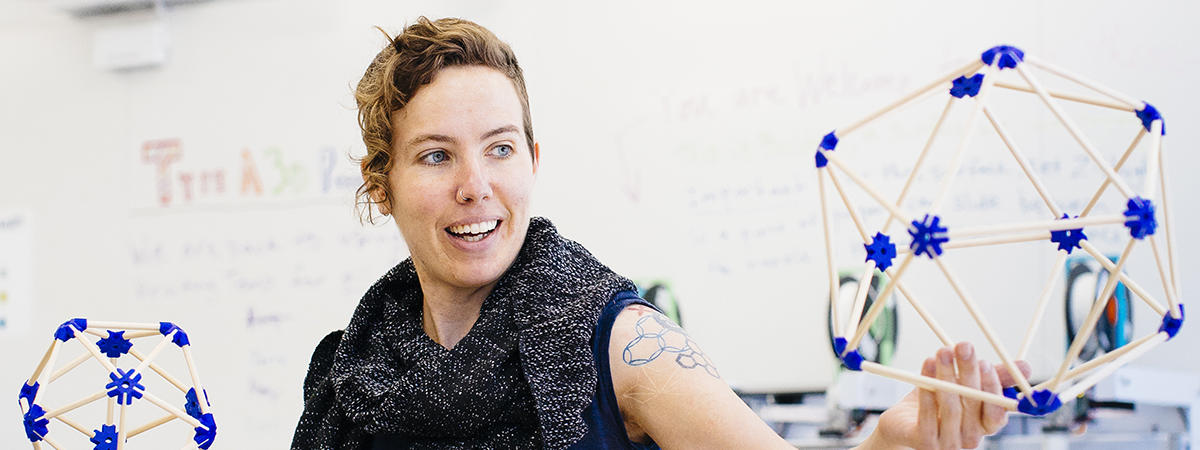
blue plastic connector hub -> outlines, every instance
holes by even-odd
[[[838,143],[838,138],[835,131],[830,132],[824,136],[820,145],[820,148],[831,151],[835,150]],[[817,150],[815,156],[815,163],[817,168],[822,168],[826,166],[828,162],[827,158],[822,154],[821,150]]]
[[[891,266],[896,255],[896,249],[894,244],[890,241],[890,237],[880,232],[873,237],[871,244],[863,244],[866,251],[866,257],[865,261],[874,261],[878,269],[882,271],[887,269]]]
[[[1081,248],[1079,242],[1088,238],[1083,232],[1082,228],[1076,229],[1071,229],[1051,231],[1051,242],[1058,244],[1057,249],[1067,251],[1069,255],[1075,248]],[[1065,213],[1060,219],[1064,220],[1070,217]]]
[[[1032,392],[1032,401],[1028,398],[1020,398],[1018,405],[1018,410],[1029,415],[1040,416],[1048,414],[1056,410],[1062,406],[1062,403],[1058,396],[1049,390],[1041,389]]]
[[[210,412],[197,419],[201,422],[201,426],[195,428],[195,434],[193,439],[197,446],[201,449],[207,450],[211,445],[215,439],[217,428],[214,417]]]
[[[1141,110],[1136,111],[1136,115],[1140,120],[1147,132],[1150,132],[1153,121],[1158,120],[1163,120],[1162,116],[1157,110],[1157,109],[1150,104],[1145,102],[1145,107]],[[1165,135],[1165,119],[1160,132],[1161,135]]]
[[[861,366],[863,359],[859,352],[856,350],[852,350],[841,356],[841,360],[846,368],[855,371],[861,371]]]
[[[185,396],[186,400],[185,405],[185,410],[187,414],[199,420],[202,416],[201,410],[197,394],[194,388],[189,388]],[[207,396],[207,392],[205,389],[204,394],[205,398],[205,402],[208,406],[212,406]]]
[[[171,341],[181,348],[184,346],[191,345],[187,334],[179,327],[170,322],[160,322],[160,333],[165,336],[174,331],[176,332]]]
[[[65,342],[75,337],[75,329],[82,331],[87,330],[87,320],[83,318],[74,318],[63,323],[57,328],[54,335],[56,339]]]
[[[1018,389],[1014,387],[1007,387],[1002,390],[1003,395],[1008,398],[1013,399],[1018,399],[1019,395]]]
[[[848,344],[847,338],[841,337],[836,337],[834,340],[834,350],[839,359],[846,348]]]
[[[913,250],[915,255],[919,256],[923,254],[931,259],[942,254],[943,250],[941,244],[948,242],[947,228],[940,225],[940,217],[935,215],[933,216],[926,214],[923,219],[919,221],[915,220],[911,222],[911,226],[908,231],[912,239],[909,248]]]
[[[43,418],[45,411],[40,405],[35,404],[31,404],[28,410],[23,416],[23,424],[26,435],[30,442],[37,442],[42,440],[44,436],[48,434],[48,427],[49,419]]]
[[[110,358],[117,358],[127,353],[130,349],[132,345],[131,341],[123,337],[124,331],[118,331],[106,330],[109,337],[101,338],[97,343],[97,347]]]
[[[985,75],[977,73],[970,77],[961,76],[952,81],[952,86],[949,92],[952,96],[957,98],[970,97],[974,97],[979,93]]]
[[[94,445],[93,450],[116,450],[118,447],[118,431],[115,425],[102,425],[100,429],[94,430],[94,435],[90,440]]]
[[[138,373],[133,368],[126,371],[118,368],[116,373],[110,373],[109,376],[112,381],[105,386],[109,397],[115,397],[118,403],[126,405],[132,404],[133,398],[142,398],[145,388],[140,382],[142,375]]]
[[[1157,225],[1155,217],[1155,209],[1152,201],[1139,196],[1128,199],[1127,208],[1123,215],[1128,218],[1124,223],[1130,231],[1132,237],[1138,239],[1142,239],[1146,236],[1154,234]]]
[[[22,383],[18,399],[25,399],[28,404],[32,405],[36,398],[40,385],[40,383],[35,381],[33,385]]]
[[[1180,314],[1179,318],[1172,317],[1169,311],[1163,316],[1163,319],[1159,329],[1160,332],[1166,332],[1169,340],[1175,336],[1181,328],[1184,318],[1184,304],[1179,304],[1178,306]]]
[[[1024,56],[1024,52],[1016,47],[1005,45],[1001,45],[990,48],[981,54],[981,59],[983,63],[991,65],[995,62],[999,69],[1015,68],[1017,64],[1023,61]]]

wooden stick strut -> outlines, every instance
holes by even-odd
[[[894,282],[904,298],[908,301],[910,305],[930,328],[943,345],[949,347],[954,345],[954,342],[943,329],[923,307],[907,290],[904,284],[894,279],[888,282]],[[889,276],[892,274],[889,271]]]
[[[146,367],[150,364],[165,347],[166,345],[170,344],[172,339],[178,330],[172,330],[160,340],[158,344],[152,349],[151,353],[144,358],[139,358],[141,361],[134,371],[138,373],[142,373]]]
[[[878,375],[898,380],[926,390],[950,392],[965,397],[1000,406],[1007,410],[1013,411],[1017,409],[1018,401],[1001,395],[982,391],[963,386],[959,384],[935,378],[922,375],[913,374],[869,361],[864,361],[861,366],[863,370]]]
[[[1099,225],[1123,224],[1127,219],[1124,215],[1112,214],[1114,215],[1094,216],[1012,224],[990,225],[953,229],[947,232],[947,236],[952,240],[987,235],[993,235],[1005,233],[1013,233],[1029,231],[1056,231],[1083,228],[1090,226]]]
[[[1031,168],[1029,162],[1016,146],[1002,126],[991,113],[990,108],[984,106],[983,112],[1021,169],[1033,186],[1040,197],[1049,209],[1054,219],[1060,218],[1063,214],[1062,210],[1052,199],[1046,190],[1043,184]]]
[[[155,324],[124,322],[94,321],[88,321],[88,328],[97,328],[117,331],[122,330],[138,330],[159,331],[161,325]]]
[[[1095,99],[1062,92],[1052,91],[1048,91],[1049,95],[1055,98],[1069,101],[1131,112],[1137,111],[1132,107],[1123,103],[1112,102],[1099,99]],[[1006,89],[1030,93],[1037,93],[1033,88],[1005,82],[997,81],[994,86]]]
[[[966,150],[969,146],[981,112],[990,93],[994,78],[991,74],[991,65],[980,70],[984,77],[980,90],[974,98],[975,103],[966,125],[965,130],[941,184],[937,190],[929,214],[936,214],[941,208],[943,202],[947,196],[961,166]]]
[[[46,412],[43,417],[47,419],[54,418],[59,415],[73,410],[105,397],[107,394],[107,390],[103,389],[100,391],[57,409]]]
[[[1032,55],[1026,55],[1023,60],[1041,69],[1076,83],[1080,85],[1125,104],[1130,108],[1134,110],[1142,110],[1146,106],[1143,102],[1076,75],[1042,60]]]
[[[1169,211],[1166,179],[1167,175],[1165,160],[1165,156],[1160,150],[1159,157],[1157,162],[1160,167],[1161,204],[1160,208],[1163,215],[1163,220],[1162,225],[1166,239],[1166,244],[1169,264],[1171,275],[1171,284],[1177,299],[1183,295],[1179,283],[1178,268],[1175,257],[1175,246],[1172,233],[1174,226]]]
[[[945,276],[953,289],[957,293],[964,305],[1010,373],[1017,386],[1027,398],[1032,398],[1032,392],[1030,384],[1003,346],[1001,342],[996,338],[995,333],[980,313],[975,303],[965,291],[957,280],[949,270],[940,257],[933,259]]]
[[[1004,235],[984,238],[964,239],[954,239],[941,245],[944,250],[1006,244],[1048,240],[1050,237],[1050,232],[1036,232],[1011,235]],[[897,249],[897,254],[901,254],[913,251],[907,247],[902,247]]]
[[[1155,331],[1155,332],[1142,337],[1086,362],[1069,370],[1063,378],[1063,382],[1069,382],[1090,371],[1114,359],[1156,337],[1161,332]],[[1035,390],[1039,389],[1043,389],[1048,385],[1049,380],[1035,387]]]
[[[89,353],[83,353],[74,360],[51,374],[49,378],[48,384],[53,382],[84,362],[92,357]]]
[[[864,320],[867,323],[873,323],[881,312],[888,298],[894,289],[898,284],[901,277],[913,259],[913,254],[910,253],[904,257],[895,272],[889,272],[891,281],[877,297],[875,301],[869,309]],[[869,327],[859,327],[855,334],[848,344],[847,349],[850,350],[856,349],[863,338],[869,329]]]
[[[925,160],[942,126],[952,107],[956,99],[952,97],[947,100],[946,104],[925,143],[912,169],[906,179],[894,204],[898,207],[902,204],[909,190]],[[890,226],[894,221],[895,217],[890,215],[885,220],[884,226],[880,227],[883,233],[887,234]]]
[[[1156,300],[1138,284],[1124,273],[1115,271],[1116,265],[1111,261],[1094,246],[1085,240],[1080,242],[1080,245],[1083,250],[1091,255],[1111,276],[1115,273],[1120,279],[1119,281],[1122,283],[1159,315],[1164,315],[1168,309]]]
[[[54,338],[52,338],[50,347],[47,349],[39,363],[36,367],[26,383],[27,386],[31,386],[38,381],[43,371],[47,367],[52,355],[59,346],[60,341]]]
[[[924,94],[930,93],[942,87],[946,83],[960,76],[974,73],[985,65],[978,58],[972,58],[971,62],[917,89],[877,111],[845,127],[837,129],[837,136],[841,137],[845,137],[858,128],[920,97]]]
[[[1140,141],[1147,133],[1144,128],[1139,127],[1138,133],[1114,166],[1113,169],[1114,172],[1119,171],[1136,148]],[[1097,203],[1104,192],[1111,183],[1110,179],[1106,177],[1102,182],[1101,186],[1097,190],[1089,201],[1086,206],[1078,216],[1083,217],[1087,216]]]
[[[1153,200],[1157,191],[1160,166],[1155,162],[1159,160],[1159,155],[1161,148],[1163,120],[1159,119],[1152,122],[1150,131],[1151,139],[1149,154],[1147,161],[1147,174],[1144,181],[1143,198]]]
[[[837,303],[838,303],[840,284],[836,274],[833,259],[832,240],[831,236],[833,231],[830,223],[827,202],[827,196],[823,174],[831,171],[818,168],[817,173],[820,207],[822,222],[828,280],[829,282],[830,306],[832,329],[836,330],[840,329],[838,325],[839,316]]]
[[[150,369],[159,375],[182,392],[186,393],[188,389],[187,386],[173,376],[168,373],[155,363],[149,363],[148,365]],[[140,361],[145,361],[145,356],[131,348],[129,354]]]
[[[160,408],[181,420],[188,423],[191,427],[201,427],[202,425],[199,421],[178,408],[147,392],[143,393],[143,398],[149,401]],[[202,405],[206,402],[201,398],[199,403]]]
[[[1021,345],[1016,357],[1017,360],[1022,360],[1026,358],[1034,337],[1042,319],[1048,306],[1055,282],[1064,270],[1068,252],[1059,249],[1058,254],[1049,278],[1045,284],[1041,293],[1032,318],[1028,326]]]
[[[153,336],[161,336],[161,333],[157,331],[127,331],[121,335],[123,338],[130,339]],[[101,331],[92,326],[83,332],[102,338],[108,338],[108,333]],[[120,331],[119,329],[114,331]]]
[[[856,173],[847,168],[841,160],[837,157],[833,156],[833,152],[821,149],[822,154],[826,156],[827,160],[844,173],[878,203],[892,215],[901,220],[908,221],[912,219],[913,215],[908,215],[903,212],[896,206],[887,201],[883,196]]]
[[[168,414],[143,425],[138,427],[128,432],[128,438],[131,438],[139,434],[176,419],[175,414]]]
[[[201,414],[209,413],[209,408],[205,393],[199,377],[197,367],[192,358],[190,345],[187,345],[182,348],[185,361],[195,389]]]
[[[78,338],[80,339],[74,339],[81,344],[85,349],[111,373],[117,373],[117,369],[108,359],[103,356],[97,346],[93,343],[86,339]],[[73,325],[70,326],[78,333],[81,332],[77,329],[75,329]]]
[[[1157,244],[1157,239],[1153,234],[1146,238],[1150,242],[1158,274],[1163,286],[1168,303],[1167,313],[1172,317],[1178,319],[1179,314],[1177,306],[1178,300],[1168,278],[1168,273],[1169,268],[1164,263]]]
[[[1049,95],[1032,74],[1026,70],[1019,63],[1015,68],[1022,77],[1036,90],[1038,95],[1060,122],[1075,139],[1093,161],[1113,183],[1125,198],[1133,197],[1133,192],[1098,152],[1094,148],[1070,118]]]
[[[57,415],[54,419],[59,421],[67,425],[83,434],[89,438],[93,438],[95,434],[93,430],[89,430],[76,422],[65,417],[65,415]]]
[[[1152,336],[1150,340],[1144,342],[1124,354],[1117,357],[1107,365],[1098,369],[1083,380],[1066,389],[1060,394],[1060,398],[1073,398],[1079,395],[1113,373],[1117,369],[1125,365],[1130,361],[1139,357],[1145,353],[1166,341],[1167,337],[1166,333],[1161,332]]]
[[[842,336],[852,336],[860,326],[870,327],[871,324],[860,321],[869,289],[872,281],[876,266],[874,260],[868,260],[867,266],[862,275],[859,279],[859,283],[854,302]]]
[[[841,199],[859,235],[862,243],[870,245],[871,239],[864,226],[864,224],[856,209],[849,199],[841,185],[836,175],[832,170],[828,172],[830,180],[833,184],[837,193]]]
[[[126,430],[127,422],[127,405],[123,403],[120,406],[120,418],[118,427],[117,442],[117,450],[123,450],[124,444],[128,437]]]

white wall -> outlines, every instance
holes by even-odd
[[[361,154],[350,90],[382,42],[373,24],[395,32],[418,15],[460,15],[485,24],[514,47],[526,71],[536,130],[544,155],[535,209],[620,272],[637,279],[669,278],[682,296],[686,323],[734,386],[755,391],[821,389],[836,368],[824,342],[825,280],[812,152],[822,135],[869,112],[997,43],[1010,43],[1156,105],[1167,118],[1174,221],[1184,231],[1200,219],[1189,194],[1195,191],[1197,99],[1197,33],[1189,27],[1197,9],[1184,1],[1136,7],[1126,2],[1008,2],[983,8],[948,1],[921,5],[745,2],[705,6],[682,2],[571,5],[561,2],[353,2],[219,0],[169,11],[171,58],[162,68],[108,73],[91,65],[92,32],[145,19],[143,14],[76,19],[31,0],[0,1],[0,212],[28,212],[32,236],[32,297],[8,299],[8,324],[0,332],[0,385],[16,389],[37,363],[55,326],[70,317],[149,322],[172,320],[187,329],[220,426],[218,448],[285,445],[301,409],[300,386],[312,347],[327,332],[344,326],[365,287],[408,252],[391,224],[361,227],[351,209],[356,175],[345,154]],[[1025,246],[992,260],[951,259],[1008,345],[1015,348],[1053,258],[1043,247]],[[1100,176],[1083,172],[1069,140],[1030,97],[1001,104],[1029,139],[1025,149],[1047,165],[1045,175],[1070,198],[1089,195]],[[936,117],[939,99],[861,132],[861,154],[842,147],[866,174],[886,174],[890,163],[909,161]],[[1019,173],[1011,163],[1002,173],[967,175],[952,201],[963,205],[1002,199],[961,217],[961,222],[1003,220],[1029,213]],[[986,346],[964,311],[925,264],[910,280],[952,335]],[[174,138],[181,142],[182,158],[170,167],[171,200],[160,200],[154,167],[140,159],[144,141]],[[1087,122],[1101,151],[1113,160],[1137,128],[1133,117],[1098,115]],[[898,366],[912,368],[938,344],[910,310],[903,310]],[[1196,371],[1200,363],[1175,354],[1199,342],[1190,330],[1137,362],[1144,366]],[[1061,311],[1050,314],[1031,359],[1044,375],[1062,350]],[[969,168],[1009,162],[995,137],[978,137]],[[0,447],[24,446],[16,407],[0,409]],[[1147,246],[1131,261],[1130,274],[1162,296]],[[179,445],[191,435],[181,427],[147,433],[133,448]],[[841,266],[854,267],[854,238],[844,213],[837,216]],[[1200,241],[1177,231],[1180,274],[1187,280]],[[263,193],[242,190],[249,160],[260,177]],[[1153,314],[1142,306],[1136,317],[1139,336],[1157,327]],[[50,424],[63,442],[80,436],[57,422]],[[61,384],[88,394],[91,378]],[[167,350],[163,363],[181,370],[180,356]],[[1120,242],[1096,239],[1105,251],[1118,252]],[[83,351],[68,345],[59,365]],[[199,182],[224,177],[223,191]],[[186,197],[183,175],[193,176],[191,200]],[[81,410],[75,417],[89,425],[96,416]],[[150,389],[174,397],[168,385]]]

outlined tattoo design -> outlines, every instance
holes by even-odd
[[[720,378],[718,370],[685,331],[660,313],[656,313],[638,319],[635,325],[636,335],[625,347],[622,354],[623,361],[632,366],[640,366],[650,363],[665,353],[675,354],[675,361],[681,367],[690,369],[699,367],[715,378]]]

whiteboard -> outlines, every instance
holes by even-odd
[[[638,281],[667,279],[680,297],[686,326],[736,389],[752,392],[823,390],[838,370],[824,337],[827,288],[811,154],[821,137],[999,43],[1009,43],[1153,104],[1166,116],[1175,221],[1183,229],[1200,219],[1185,195],[1197,189],[1194,124],[1200,117],[1192,81],[1200,76],[1193,4],[1173,1],[1139,9],[1120,2],[1008,2],[1002,9],[939,1],[922,5],[742,2],[698,6],[694,2],[565,4],[501,2],[356,2],[214,1],[169,11],[170,60],[157,69],[122,72],[96,70],[90,59],[92,32],[147,19],[141,14],[75,19],[39,3],[0,1],[0,164],[0,210],[26,213],[32,228],[32,295],[27,311],[7,319],[20,332],[0,333],[5,360],[0,385],[16,387],[36,364],[56,325],[71,317],[133,321],[172,321],[187,329],[219,423],[218,446],[285,446],[301,410],[301,384],[312,348],[327,332],[344,327],[365,288],[408,253],[393,224],[359,225],[351,201],[359,177],[348,156],[362,154],[350,90],[382,43],[374,24],[395,32],[418,15],[468,17],[489,27],[514,47],[525,69],[542,163],[532,208],[617,271]],[[980,290],[982,308],[994,324],[1024,323],[1029,312],[1004,301],[1035,296],[1052,261],[1035,259],[1010,271],[996,263],[964,256],[959,276]],[[896,183],[901,156],[924,138],[940,104],[922,104],[862,132],[860,144],[895,143],[895,153],[855,155],[857,167],[884,183]],[[965,163],[981,193],[962,193],[951,200],[971,212],[961,220],[987,221],[1031,212],[1026,194],[1010,195],[1004,190],[1021,176],[997,157],[978,157]],[[968,317],[932,272],[914,271],[910,283],[929,287],[925,299],[952,336],[983,344]],[[917,317],[902,305],[897,366],[913,368],[938,345]],[[1198,342],[1187,332],[1137,362],[1143,366],[1195,371],[1200,362],[1172,354]],[[1063,350],[1061,307],[1050,309],[1031,360],[1040,367]],[[1014,125],[1031,129],[1029,146],[1053,147],[1064,141],[1048,117],[1022,114],[1024,104],[1012,104]],[[1038,160],[1065,190],[1086,182],[1075,158],[1048,156]],[[0,446],[24,446],[16,408],[0,408]],[[1133,260],[1130,273],[1160,293],[1151,264],[1145,258]],[[178,434],[147,434],[139,446],[178,445]],[[853,235],[844,233],[839,259],[853,268]],[[1019,247],[999,253],[1001,260],[1027,258],[1036,251]],[[1157,326],[1145,310],[1134,317],[1140,334]],[[1024,328],[1009,326],[999,333],[1014,348]],[[1126,143],[1108,145],[1105,117],[1098,119],[1109,158]],[[1199,249],[1194,238],[1179,234],[1180,254]],[[997,141],[979,138],[980,155],[1001,148]],[[1181,259],[1184,279],[1195,263]]]

